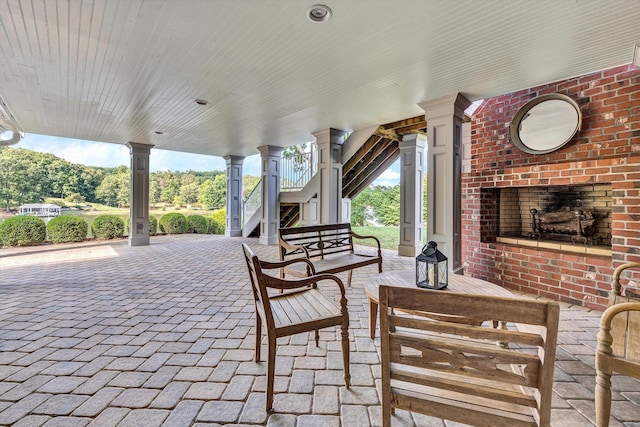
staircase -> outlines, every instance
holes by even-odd
[[[372,183],[400,157],[399,143],[405,134],[416,133],[426,133],[427,123],[424,115],[410,118],[353,132],[343,144],[342,197],[352,199],[365,189]],[[281,191],[280,196],[280,227],[290,227],[296,225],[300,218],[300,203],[305,203],[315,196],[318,190],[317,176],[315,174],[300,191]]]

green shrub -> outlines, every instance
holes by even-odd
[[[152,236],[156,235],[157,234],[158,222],[156,218],[152,215],[150,215],[149,218],[149,235]]]
[[[96,217],[91,225],[91,230],[95,238],[111,239],[123,236],[125,227],[124,221],[120,217],[113,215],[103,215]]]
[[[0,243],[9,246],[23,246],[41,243],[46,239],[46,224],[42,219],[34,216],[28,216],[20,215],[11,217],[0,223]]]
[[[207,218],[208,228],[208,234],[224,234],[225,230],[225,227],[220,225],[217,221],[209,217]]]
[[[187,233],[206,234],[208,229],[208,224],[207,220],[204,216],[195,214],[196,215],[192,215],[186,216],[187,228]]]
[[[50,220],[47,225],[47,229],[49,234],[49,238],[53,243],[74,242],[83,242],[87,236],[88,230],[88,223],[83,218],[76,216],[59,216]]]
[[[226,227],[226,208],[222,208],[214,211],[210,215],[211,223],[209,227],[209,233],[214,234],[224,234]]]
[[[183,214],[173,212],[175,213],[169,213],[162,216],[159,221],[159,226],[161,231],[167,234],[182,234],[187,232],[187,220]]]

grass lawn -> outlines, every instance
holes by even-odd
[[[356,233],[362,235],[372,235],[380,239],[381,247],[387,249],[397,249],[399,244],[399,227],[386,226],[380,227],[367,226],[361,227],[352,226],[352,230]],[[365,240],[357,240],[353,242],[359,244],[368,246],[372,246],[373,242]]]

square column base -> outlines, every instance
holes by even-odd
[[[278,237],[276,236],[270,236],[272,237],[264,236],[260,236],[259,239],[259,244],[264,245],[274,245],[278,244]]]
[[[149,236],[129,236],[129,240],[128,243],[130,247],[137,246],[142,246],[149,245],[150,241],[150,240]]]
[[[421,252],[422,248],[422,246],[416,247],[417,246],[399,245],[398,248],[398,255],[401,256],[411,257],[415,257]]]

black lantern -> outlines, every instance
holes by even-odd
[[[447,257],[438,250],[436,242],[430,241],[423,248],[421,253],[416,258],[416,283],[418,287],[430,289],[442,289],[447,287],[448,283],[448,264]]]

